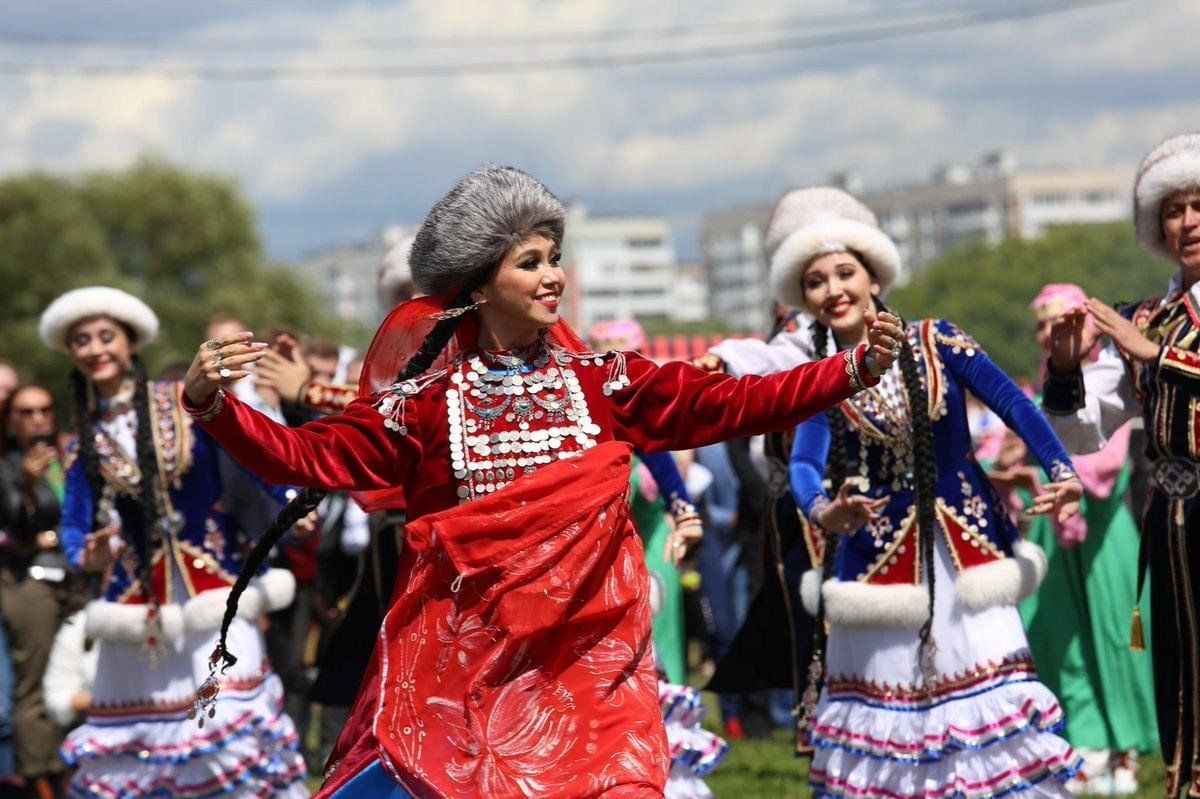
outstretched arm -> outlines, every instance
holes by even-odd
[[[865,360],[868,350],[882,369],[889,368],[893,360],[890,349],[901,336],[898,320],[885,313],[870,327],[869,342],[831,357],[801,365],[788,371],[764,376],[750,375],[738,378],[702,370],[687,363],[672,362],[659,367],[638,355],[627,355],[630,384],[613,393],[613,412],[619,436],[645,451],[690,449],[729,439],[789,429],[803,420],[830,407],[876,381],[870,374]]]
[[[343,414],[324,418],[294,429],[281,425],[245,405],[223,387],[250,374],[248,367],[262,358],[267,345],[252,341],[252,333],[245,332],[208,341],[200,346],[185,378],[182,405],[226,451],[243,466],[272,484],[294,484],[313,488],[363,490],[387,488],[402,484],[420,456],[420,447],[407,429],[402,433],[387,428],[384,417],[365,400],[351,403]]]
[[[273,421],[241,402],[229,392],[222,392],[211,399],[209,408],[196,408],[185,395],[184,406],[213,438],[244,467],[272,484],[288,484],[327,489],[366,490],[402,485],[420,456],[420,448],[412,434],[402,435],[385,427],[383,416],[365,400],[354,401],[342,415],[326,417],[296,428],[290,428]]]

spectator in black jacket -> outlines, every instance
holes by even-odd
[[[42,790],[57,783],[66,770],[57,753],[65,732],[47,715],[41,682],[56,632],[65,614],[67,563],[58,546],[58,532],[64,477],[53,394],[41,385],[25,384],[14,389],[3,412],[4,450],[0,463],[0,526],[4,534],[0,555],[0,612],[7,632],[15,678],[14,701],[14,727],[17,771],[33,786],[43,782]]]

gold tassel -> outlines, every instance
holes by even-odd
[[[1132,613],[1130,637],[1130,642],[1129,647],[1131,651],[1137,652],[1141,652],[1145,650],[1144,635],[1140,610],[1139,606],[1135,606]]]

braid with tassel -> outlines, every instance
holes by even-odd
[[[209,659],[210,674],[198,690],[196,703],[190,715],[194,718],[206,709],[210,718],[215,714],[215,702],[219,687],[217,672],[223,673],[237,662],[237,658],[227,649],[227,634],[236,614],[240,598],[277,542],[295,524],[317,508],[328,492],[323,489],[307,487],[301,490],[280,512],[272,523],[258,539],[243,565],[227,599],[217,644]],[[398,375],[395,383],[419,377],[429,369],[451,340],[459,325],[463,314],[447,314],[440,317],[415,353]],[[448,306],[447,311],[464,308],[471,304],[472,287],[462,291]]]

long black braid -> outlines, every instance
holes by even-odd
[[[145,365],[139,356],[134,355],[131,362],[131,376],[134,382],[133,405],[136,416],[136,457],[141,477],[138,489],[136,511],[137,517],[122,524],[121,536],[136,556],[137,577],[143,595],[151,607],[156,609],[159,604],[152,585],[152,557],[162,536],[158,526],[164,510],[159,504],[159,460],[155,446],[149,404],[149,390]],[[80,457],[92,496],[94,509],[93,528],[102,529],[114,521],[104,500],[105,485],[95,444],[94,424],[98,421],[90,409],[88,382],[76,368],[70,376],[73,391],[75,419]]]
[[[920,629],[921,652],[927,653],[930,645],[935,603],[935,538],[937,533],[936,508],[937,465],[934,450],[932,423],[929,413],[927,389],[920,378],[913,349],[906,336],[902,340],[899,364],[908,397],[912,430],[913,479],[917,509],[917,528],[920,538],[921,567],[925,573],[928,592],[928,617]],[[894,313],[877,297],[875,303],[876,311]]]
[[[824,678],[824,655],[828,637],[826,629],[826,611],[822,588],[825,582],[833,578],[836,549],[839,539],[836,531],[825,531],[826,537],[811,645],[811,657],[804,679],[805,687],[801,695],[799,712],[797,716],[797,755],[811,753],[810,728]],[[846,444],[847,421],[839,405],[826,410],[830,431],[830,441],[826,461],[825,477],[829,481],[831,493],[836,493],[850,474],[850,464]],[[828,351],[829,329],[814,319],[809,328],[816,357],[825,357]]]
[[[307,487],[301,490],[281,511],[255,544],[243,565],[227,599],[218,642],[210,661],[224,671],[236,663],[237,659],[227,648],[227,633],[237,612],[239,599],[280,538],[295,524],[317,508],[328,493],[325,489]],[[416,352],[397,375],[396,382],[413,379],[428,371],[452,338],[461,320],[459,315],[440,319],[429,332]],[[447,310],[464,308],[471,304],[472,287],[463,290],[448,306]]]

